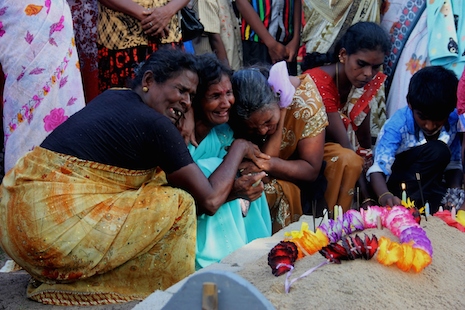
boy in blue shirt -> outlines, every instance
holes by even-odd
[[[448,188],[461,188],[462,182],[461,147],[460,140],[457,130],[458,115],[455,109],[457,102],[457,90],[458,80],[454,72],[439,66],[431,66],[422,69],[413,75],[410,81],[407,97],[408,106],[399,110],[388,119],[380,131],[374,152],[374,164],[367,172],[367,177],[370,182],[374,192],[378,197],[379,206],[387,206],[401,205],[401,183],[405,183],[408,197],[415,202],[416,207],[421,208],[423,202],[429,201],[431,213],[436,212]],[[420,178],[421,186],[417,178],[417,174]]]

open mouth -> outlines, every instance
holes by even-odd
[[[443,127],[441,127],[439,128],[434,131],[424,131],[423,129],[423,133],[427,136],[433,136],[437,134],[441,129]]]
[[[171,108],[169,109],[172,115],[172,119],[173,119],[175,124],[178,124],[181,119],[184,118],[184,112],[179,109],[175,108]]]
[[[229,110],[226,110],[224,111],[212,112],[216,115],[220,117],[228,117],[229,115]]]

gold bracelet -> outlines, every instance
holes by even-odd
[[[394,194],[388,191],[382,194],[378,197],[378,202],[381,206],[382,205],[381,201],[380,201],[382,197],[384,197],[386,195],[390,195],[394,196]]]
[[[366,199],[362,201],[361,205],[365,204],[366,203],[371,201],[372,202],[376,203],[376,201],[374,199],[370,198],[366,198]]]

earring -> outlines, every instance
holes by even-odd
[[[147,93],[149,89],[147,88],[149,87],[144,86],[142,89],[143,92]]]
[[[339,61],[340,63],[344,63],[344,60],[342,56],[339,56]]]

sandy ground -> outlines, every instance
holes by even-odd
[[[0,310],[32,310],[65,309],[61,306],[57,306],[45,305],[29,299],[26,296],[26,289],[30,276],[24,271],[17,271],[19,272],[5,273],[0,273]],[[121,310],[132,309],[139,302],[130,302],[130,303],[101,306],[84,307],[76,306],[70,308],[81,310],[87,309],[100,310]],[[0,247],[0,269],[4,265],[8,258],[6,254],[5,254]]]
[[[253,263],[248,264],[237,273],[253,284],[278,310],[311,309],[383,309],[387,310],[396,309],[465,309],[465,277],[464,258],[465,234],[454,228],[447,226],[443,221],[436,217],[429,217],[428,221],[422,220],[421,224],[433,246],[433,258],[432,263],[419,273],[402,271],[394,265],[390,266],[384,266],[377,262],[376,256],[369,261],[359,259],[352,261],[344,261],[340,264],[329,264],[319,268],[309,275],[293,284],[288,295],[284,291],[285,274],[279,277],[273,276],[267,262],[267,255],[264,255]],[[297,261],[291,279],[295,278],[326,260],[318,253]],[[368,229],[359,233],[362,237],[364,234],[389,237],[392,241],[397,241],[388,229]]]
[[[403,272],[395,266],[384,266],[378,263],[375,258],[369,261],[359,260],[344,262],[339,265],[331,264],[321,267],[307,277],[294,283],[289,294],[284,293],[285,276],[276,277],[271,274],[271,270],[267,263],[267,252],[282,239],[283,231],[295,230],[301,223],[296,223],[269,238],[258,239],[228,256],[216,267],[212,265],[212,269],[229,269],[254,285],[278,310],[311,309],[438,309],[465,309],[465,271],[463,267],[464,257],[465,234],[447,225],[438,218],[430,217],[428,221],[422,221],[421,225],[425,230],[433,245],[434,252],[432,264],[419,273]],[[26,287],[30,276],[23,271],[12,273],[0,273],[0,309],[63,309],[63,307],[42,305],[26,298]],[[90,307],[72,307],[76,309],[91,309],[95,310],[112,309],[118,310],[131,309],[137,305],[144,309],[151,309],[155,304],[151,296],[142,302]],[[297,261],[291,278],[295,278],[324,260],[321,255],[316,254]],[[368,229],[361,233],[373,234],[379,237],[384,235],[395,240],[394,236],[387,230]],[[0,250],[0,267],[6,260],[6,255]],[[301,220],[311,224],[304,216]]]

